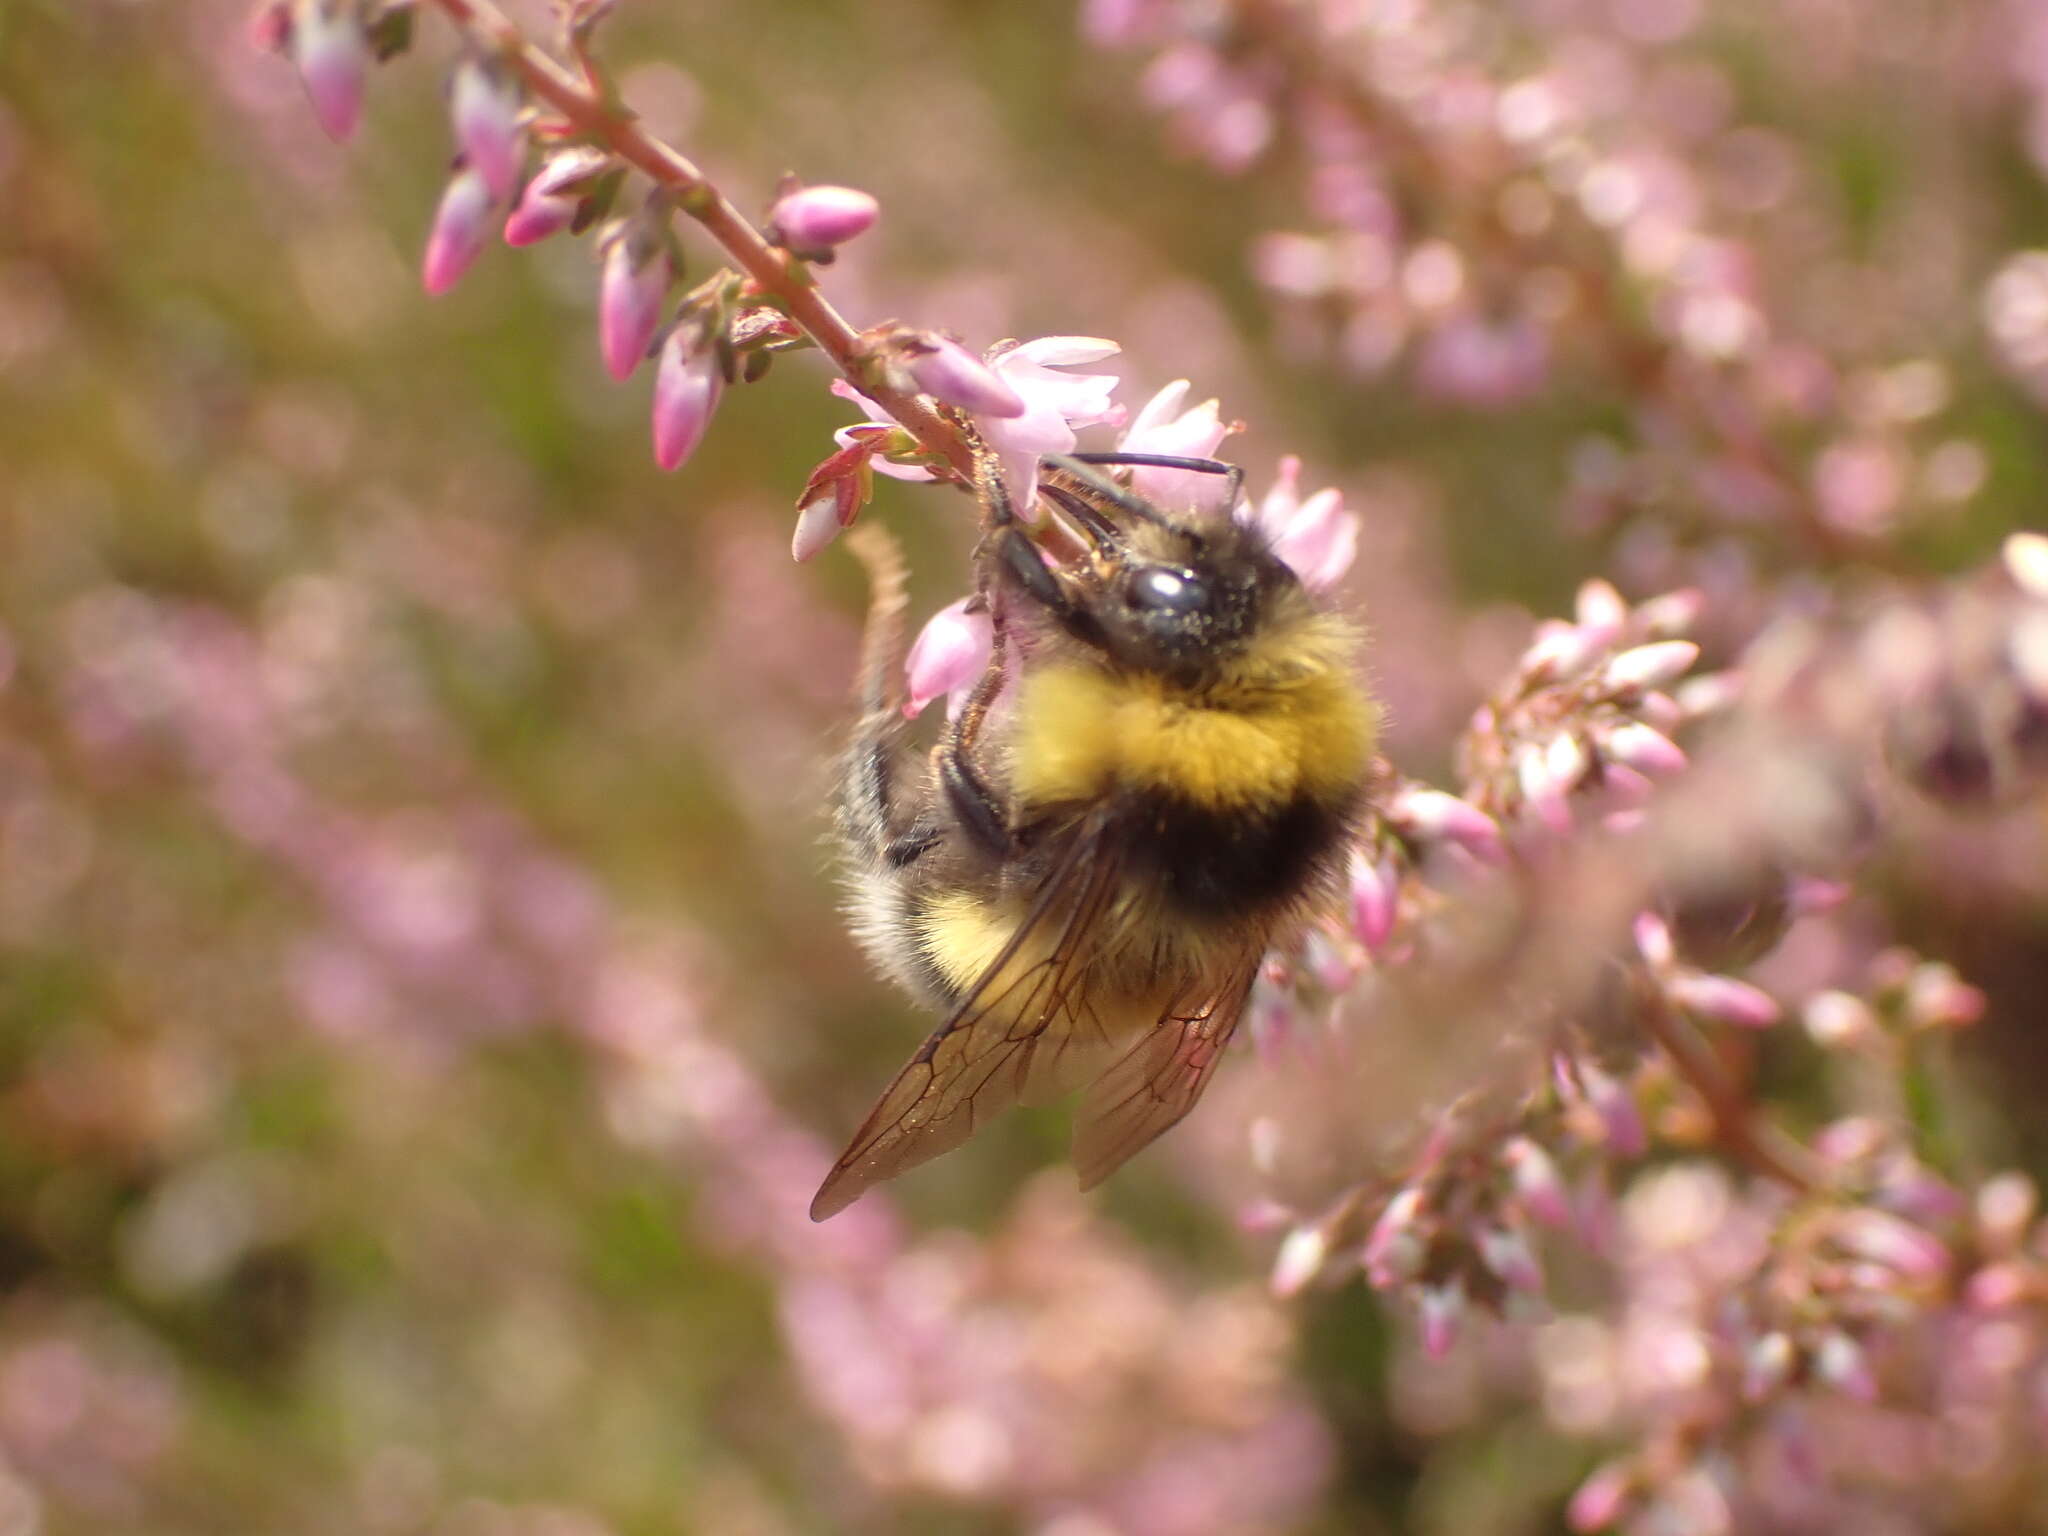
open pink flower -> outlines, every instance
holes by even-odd
[[[1100,361],[1121,351],[1116,342],[1086,337],[1046,337],[1022,344],[989,361],[993,370],[1026,404],[1023,415],[1011,418],[979,418],[982,435],[1000,458],[1005,479],[1022,512],[1028,513],[1037,500],[1036,484],[1039,458],[1046,453],[1070,453],[1077,445],[1076,428],[1118,422],[1122,411],[1110,399],[1118,381],[1115,376],[1063,373],[1064,368]]]
[[[1281,459],[1277,481],[1247,518],[1264,531],[1275,553],[1312,590],[1325,590],[1341,579],[1356,557],[1359,517],[1344,510],[1340,491],[1327,487],[1304,500],[1299,497],[1300,459],[1291,455]]]
[[[1119,380],[1113,375],[1082,375],[1061,370],[1113,356],[1121,349],[1114,341],[1081,337],[1046,337],[1023,343],[987,360],[990,369],[1024,405],[1023,413],[1012,416],[979,415],[974,419],[984,440],[998,455],[1006,483],[1024,514],[1035,504],[1038,461],[1043,454],[1071,452],[1077,445],[1076,428],[1121,422],[1122,410],[1110,398]],[[897,424],[883,408],[842,381],[834,381],[833,392],[856,403],[873,422]],[[895,465],[877,457],[875,469],[904,480],[930,480],[930,472],[914,466]],[[845,446],[853,429],[840,429],[834,439]]]
[[[1137,414],[1119,440],[1120,451],[1195,458],[1212,457],[1230,430],[1220,420],[1218,401],[1212,398],[1184,411],[1181,407],[1191,387],[1188,380],[1177,380],[1158,391]],[[1188,470],[1136,465],[1132,471],[1132,489],[1156,504],[1171,511],[1210,511],[1220,509],[1229,484],[1225,476]]]
[[[987,665],[992,646],[993,628],[987,611],[969,611],[972,598],[964,598],[936,612],[920,632],[905,661],[908,694],[903,713],[914,717],[941,694],[949,696],[948,715],[954,715]]]

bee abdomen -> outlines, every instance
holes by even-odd
[[[1221,921],[1275,915],[1295,904],[1331,874],[1350,819],[1346,807],[1301,794],[1272,809],[1212,809],[1156,792],[1132,795],[1129,813],[1140,829],[1132,840],[1138,872],[1155,880],[1165,902],[1179,915],[1195,921]]]

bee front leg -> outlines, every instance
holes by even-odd
[[[960,713],[934,754],[939,783],[959,824],[989,855],[1004,856],[1015,848],[1015,840],[1008,808],[991,788],[974,762],[973,753],[989,709],[1004,680],[1006,665],[1005,633],[998,611],[989,661]]]
[[[902,712],[901,677],[904,646],[905,572],[900,546],[878,525],[863,523],[848,533],[846,542],[866,569],[870,585],[870,603],[861,649],[859,686],[861,714],[844,758],[839,814],[842,835],[859,854],[901,868],[937,839],[937,832],[907,804],[899,771],[908,753],[908,727]]]

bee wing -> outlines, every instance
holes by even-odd
[[[1079,986],[1117,892],[1122,862],[1107,833],[1107,818],[1097,817],[1076,831],[1057,856],[1014,935],[893,1081],[822,1184],[809,1210],[813,1220],[824,1220],[848,1205],[869,1187],[958,1146],[995,1113],[1022,1100],[1041,1102],[1071,1087],[1109,1047],[1109,1038]],[[1016,959],[1040,932],[1058,934],[1042,960],[1008,975]]]
[[[1189,1012],[1179,1000],[1087,1090],[1077,1114],[1072,1155],[1082,1189],[1090,1189],[1187,1114],[1203,1093],[1239,1021],[1263,956],[1263,944],[1251,944],[1240,954],[1215,990]]]

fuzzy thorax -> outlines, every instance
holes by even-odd
[[[1321,616],[1284,641],[1269,639],[1199,686],[1179,686],[1156,674],[1119,671],[1081,663],[1048,665],[1026,676],[1020,693],[1009,768],[1012,791],[1025,806],[1045,807],[1097,801],[1125,792],[1158,796],[1211,814],[1273,813],[1303,800],[1334,806],[1348,803],[1365,774],[1375,738],[1376,712],[1350,671],[1351,636],[1340,622]]]

